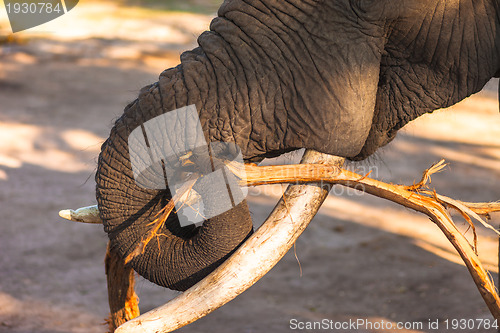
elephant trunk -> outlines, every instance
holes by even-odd
[[[160,211],[172,197],[169,189],[153,189],[140,186],[134,176],[129,149],[128,139],[132,131],[151,119],[163,113],[164,107],[160,100],[160,84],[155,84],[143,90],[139,98],[127,107],[123,116],[117,120],[108,139],[103,145],[99,159],[96,177],[98,206],[105,230],[109,235],[111,247],[124,258],[131,254],[137,247]],[[143,254],[137,256],[129,263],[139,274],[156,284],[176,290],[186,290],[204,277],[223,262],[253,231],[252,223],[246,202],[242,201],[232,209],[205,221],[201,227],[189,226],[181,227],[177,214],[173,212],[159,231],[158,236],[150,241],[144,249]],[[186,90],[177,91],[178,86],[164,90],[163,95],[170,93],[171,102],[182,97]],[[173,86],[179,83],[178,77],[174,74],[171,78]],[[207,200],[215,200],[217,193],[212,193]],[[164,75],[162,84],[167,83]]]

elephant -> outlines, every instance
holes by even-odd
[[[500,1],[491,0],[225,0],[207,31],[198,36],[198,47],[181,55],[180,64],[161,73],[157,82],[142,88],[138,97],[126,107],[123,114],[115,123],[101,149],[96,175],[96,196],[101,218],[110,240],[110,247],[124,259],[131,254],[160,211],[173,196],[169,188],[155,189],[138,186],[132,170],[128,139],[133,131],[149,121],[179,108],[195,105],[206,142],[224,142],[237,144],[246,163],[257,163],[266,158],[303,148],[356,161],[364,160],[395,138],[399,129],[421,115],[450,106],[479,91],[491,78],[500,75]],[[243,200],[230,210],[204,220],[201,226],[192,225],[181,227],[174,211],[161,228],[161,238],[148,244],[142,253],[131,260],[130,266],[145,278],[161,286],[180,291],[190,288],[224,262],[254,231],[247,203]]]

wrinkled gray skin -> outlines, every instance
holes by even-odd
[[[191,104],[196,104],[207,141],[229,141],[238,144],[246,161],[256,161],[303,147],[356,160],[364,159],[392,140],[398,129],[422,114],[451,105],[480,90],[500,69],[500,6],[498,0],[244,0],[226,0],[208,30],[198,38],[199,47],[182,54],[180,65],[161,74],[158,82],[144,88],[137,100],[127,106],[102,148],[96,177],[98,205],[113,248],[124,257],[133,250],[155,216],[171,196],[166,190],[144,190],[134,183],[128,154],[127,138],[131,131],[146,121],[166,112]],[[235,208],[205,222],[201,228],[180,228],[176,216],[172,215],[161,232],[165,235],[149,244],[144,254],[134,259],[131,264],[137,272],[157,284],[183,291],[205,276],[230,255],[253,230],[246,202]]]

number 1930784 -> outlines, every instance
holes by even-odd
[[[443,321],[444,328],[454,330],[466,330],[487,329],[498,329],[498,325],[497,320],[483,319],[447,319]]]
[[[40,13],[40,14],[44,13],[48,14],[65,12],[60,3],[54,5],[50,2],[44,3],[46,2],[25,2],[23,3],[6,3],[5,5],[8,13],[21,14],[19,13],[26,14],[33,14]]]

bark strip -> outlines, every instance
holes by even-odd
[[[124,260],[111,250],[108,243],[105,260],[105,269],[107,277],[108,300],[110,309],[110,315],[107,321],[109,332],[115,332],[116,328],[128,321],[139,316],[140,312],[138,306],[139,300],[134,290],[135,279],[134,278],[134,271],[128,266],[126,266]]]

